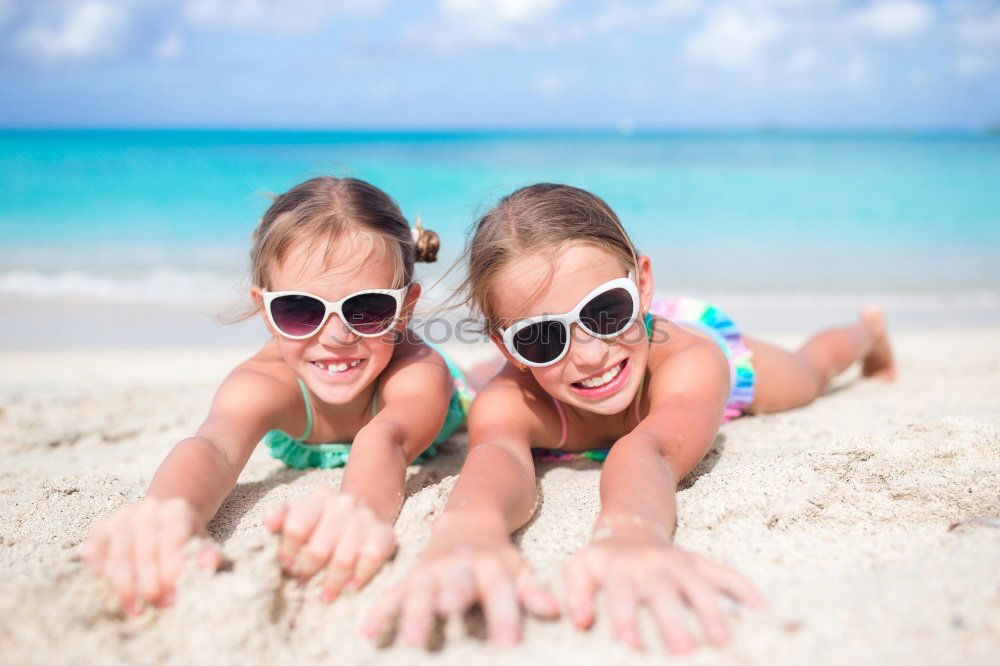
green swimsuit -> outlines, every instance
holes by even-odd
[[[306,425],[304,433],[296,438],[281,430],[270,430],[261,441],[269,448],[271,456],[296,469],[341,467],[347,463],[351,446],[351,442],[335,442],[313,443],[307,442],[313,428],[313,413],[311,396],[304,382],[300,378],[298,381],[305,405]],[[437,445],[443,442],[460,426],[465,422],[473,396],[458,366],[437,346],[424,342],[444,358],[453,379],[454,388],[445,421],[438,435],[428,448],[417,458],[416,462],[423,462],[435,454]],[[372,404],[372,416],[376,415],[377,389]]]

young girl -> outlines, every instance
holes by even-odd
[[[763,603],[753,587],[733,571],[673,545],[676,487],[709,450],[721,423],[747,412],[771,412],[805,405],[821,394],[833,376],[861,360],[865,376],[893,377],[893,360],[880,313],[869,308],[857,324],[819,332],[795,353],[743,336],[725,313],[701,301],[682,299],[653,300],[654,284],[650,258],[639,255],[612,210],[596,196],[566,185],[539,184],[511,193],[479,221],[467,255],[466,299],[483,315],[490,334],[508,362],[479,395],[471,410],[469,453],[446,508],[433,527],[430,546],[409,576],[378,600],[365,621],[364,632],[376,637],[398,616],[398,636],[414,645],[425,642],[435,615],[461,613],[478,601],[484,610],[491,637],[502,644],[519,641],[521,608],[544,618],[560,613],[555,599],[537,582],[508,536],[531,517],[537,500],[533,459],[586,457],[604,461],[600,490],[602,505],[590,544],[572,558],[564,573],[569,613],[578,628],[588,629],[595,620],[594,595],[603,589],[616,636],[633,647],[641,647],[636,616],[640,602],[650,607],[667,646],[677,653],[696,647],[683,619],[685,606],[696,613],[710,642],[723,643],[729,632],[717,597],[721,593],[758,608]]]
[[[396,203],[378,188],[357,179],[318,178],[304,182],[276,198],[253,236],[251,294],[273,338],[258,352],[235,368],[218,389],[208,416],[195,435],[178,443],[157,471],[143,500],[123,507],[96,527],[84,548],[84,558],[114,586],[126,613],[139,614],[144,603],[160,605],[171,603],[185,543],[201,532],[234,486],[253,449],[263,440],[273,456],[296,468],[347,466],[339,492],[324,486],[266,518],[269,529],[281,534],[279,553],[283,569],[304,581],[324,569],[323,596],[332,601],[345,585],[361,588],[396,550],[392,524],[402,502],[406,466],[449,436],[464,420],[469,400],[457,367],[405,328],[421,289],[412,279],[414,261],[435,261],[439,241],[432,231],[410,228]],[[203,566],[218,567],[219,555],[209,547],[198,558]]]

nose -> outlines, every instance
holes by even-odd
[[[348,347],[356,344],[360,337],[346,325],[339,315],[332,312],[320,333],[320,342],[326,346]]]
[[[609,347],[606,341],[593,337],[581,329],[578,325],[574,324],[571,328],[571,337],[569,354],[574,364],[583,370],[594,369],[598,370],[603,368],[609,356]]]

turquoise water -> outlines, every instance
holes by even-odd
[[[90,297],[108,300],[183,298],[195,286],[210,294],[216,282],[230,288],[242,273],[249,235],[272,194],[314,175],[330,173],[366,178],[395,196],[408,216],[418,215],[444,238],[444,260],[455,259],[474,217],[514,187],[538,181],[567,182],[596,192],[612,205],[643,251],[653,256],[659,282],[689,289],[733,291],[765,289],[778,292],[947,291],[998,293],[1000,276],[1000,137],[976,134],[724,133],[608,133],[518,132],[0,131],[0,260],[0,293]]]

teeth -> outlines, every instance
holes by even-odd
[[[602,375],[584,380],[580,382],[584,387],[591,388],[595,388],[608,383],[618,375],[621,369],[621,365],[616,365]]]
[[[322,362],[314,362],[319,368],[324,369],[328,372],[333,373],[337,373],[345,371],[349,368],[353,368],[361,362],[361,358],[348,363],[344,363],[324,365]]]

